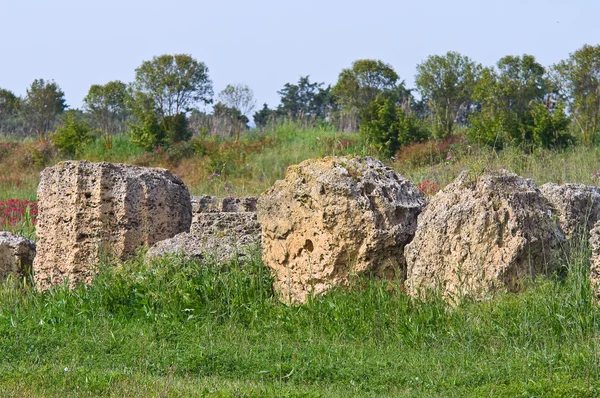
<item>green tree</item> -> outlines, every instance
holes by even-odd
[[[208,75],[208,69],[204,63],[196,60],[189,55],[184,54],[155,56],[151,61],[146,61],[136,70],[134,86],[134,90],[148,95],[152,100],[160,117],[171,116],[190,111],[196,105],[200,103],[209,104],[213,93],[212,83]]]
[[[600,127],[600,45],[585,45],[573,53],[566,59],[553,66],[554,77],[568,103],[576,127],[579,131],[585,143],[589,145],[597,140]]]
[[[382,95],[378,95],[368,106],[363,114],[363,118],[360,125],[360,130],[368,144],[376,148],[381,155],[387,158],[392,156],[397,152],[399,148],[412,142],[419,141],[426,138],[426,133],[421,127],[416,117],[406,113],[402,106],[395,104],[392,98]]]
[[[0,120],[16,115],[18,112],[20,104],[20,99],[12,91],[5,89],[0,89]]]
[[[328,110],[332,108],[333,104],[330,86],[324,87],[324,83],[320,82],[310,82],[310,76],[300,77],[297,84],[286,83],[282,89],[278,93],[281,99],[281,103],[277,110],[279,114],[295,119],[309,118],[322,119],[327,116]]]
[[[361,113],[381,92],[391,91],[395,91],[399,77],[391,66],[379,60],[362,59],[354,62],[351,68],[342,70],[335,85],[332,90],[332,94],[336,97],[339,104],[345,107],[354,109]]]
[[[45,81],[42,79],[36,79],[27,90],[26,96],[24,100],[24,105],[22,108],[23,116],[32,129],[41,139],[45,139],[48,131],[50,131],[56,119],[57,115],[61,114],[67,107],[63,92],[57,84],[53,81]]]
[[[93,140],[92,130],[88,123],[78,118],[76,111],[67,111],[64,118],[63,125],[58,128],[55,133],[51,136],[52,142],[62,153],[71,156],[77,155],[83,147]]]
[[[471,116],[471,127],[468,134],[473,140],[500,148],[507,142],[518,144],[536,144],[533,129],[534,120],[532,111],[536,104],[542,104],[547,96],[552,93],[552,85],[547,77],[545,68],[530,55],[521,56],[506,56],[497,61],[497,70],[492,68],[485,68],[482,72],[474,89],[473,98],[481,107],[480,111]]]
[[[434,125],[434,132],[439,137],[445,137],[452,133],[455,121],[458,117],[461,110],[468,106],[472,101],[472,94],[475,83],[481,70],[481,66],[472,61],[469,57],[451,51],[442,56],[438,55],[429,56],[427,60],[417,66],[417,73],[415,77],[416,86],[422,97],[427,103],[430,110]]]
[[[112,148],[112,136],[120,131],[129,113],[127,85],[119,81],[112,81],[104,85],[92,85],[84,99],[84,107],[92,116],[102,132],[107,149]]]
[[[132,86],[131,107],[138,124],[130,125],[130,134],[133,142],[148,150],[161,145],[170,145],[181,139],[189,139],[191,135],[187,126],[187,120],[183,123],[186,113],[192,110],[197,105],[202,103],[207,104],[211,102],[212,91],[212,83],[208,76],[208,69],[204,64],[185,54],[176,55],[161,55],[143,63],[136,71],[135,81]]]
[[[567,131],[572,119],[565,114],[563,103],[559,103],[552,112],[543,103],[535,103],[531,109],[532,121],[531,133],[533,142],[537,145],[547,148],[561,148],[569,145],[573,143],[574,139]]]
[[[269,123],[273,123],[277,119],[278,113],[275,109],[270,109],[266,103],[264,103],[262,108],[258,111],[254,113],[253,118],[255,124],[258,128],[262,129],[266,127]]]

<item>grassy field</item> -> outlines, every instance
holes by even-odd
[[[7,281],[0,290],[0,396],[126,396],[303,397],[370,396],[596,396],[600,393],[599,362],[600,314],[590,295],[585,250],[577,248],[565,264],[569,271],[567,278],[548,278],[532,281],[525,294],[500,296],[486,302],[463,302],[453,309],[436,300],[426,303],[406,297],[398,285],[367,279],[358,279],[351,289],[341,289],[301,307],[287,307],[274,299],[268,272],[257,257],[245,264],[185,263],[174,257],[145,266],[141,260],[105,268],[91,287],[71,291],[61,288],[40,295],[18,281]]]
[[[71,291],[61,286],[44,294],[34,291],[28,281],[10,279],[0,285],[0,396],[30,397],[49,396],[179,397],[184,396],[234,397],[378,397],[382,396],[505,397],[600,396],[600,312],[590,293],[588,248],[585,242],[574,242],[561,275],[536,279],[519,295],[499,294],[491,300],[475,302],[464,299],[451,308],[440,300],[424,302],[406,296],[400,284],[358,278],[349,289],[339,289],[302,307],[287,307],[274,298],[270,277],[257,252],[247,263],[186,262],[174,257],[146,264],[140,258],[123,264],[103,264],[92,286]],[[84,150],[78,158],[169,167],[185,180],[193,194],[208,193],[223,195],[257,194],[284,175],[286,167],[306,158],[342,154],[370,154],[370,150],[355,135],[326,130],[299,129],[289,124],[262,135],[254,134],[238,142],[196,142],[193,156],[188,148],[147,154],[131,146],[124,138],[115,139],[113,149],[108,152],[99,141]],[[413,145],[387,162],[415,182],[429,181],[443,187],[463,169],[480,170],[503,167],[542,183],[550,181],[595,184],[600,165],[600,150],[593,148],[576,147],[562,152],[542,151],[528,154],[513,148],[498,153],[456,141]],[[61,159],[41,143],[16,143],[0,154],[0,200],[11,198],[34,199],[39,170]],[[27,222],[12,228],[34,237],[34,226]]]

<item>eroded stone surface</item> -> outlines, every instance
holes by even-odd
[[[409,242],[416,230],[416,218],[426,204],[419,190],[407,180],[377,160],[367,157],[360,158],[328,157],[323,159],[309,160],[288,168],[285,179],[278,181],[258,199],[258,219],[262,232],[263,260],[270,267],[275,278],[275,288],[282,300],[291,303],[302,303],[312,294],[323,294],[333,286],[347,285],[353,274],[370,273],[382,277],[403,279],[406,271],[403,251],[405,244]]]
[[[0,281],[4,280],[10,275],[14,275],[18,277],[27,277],[31,275],[31,268],[36,252],[36,247],[34,243],[27,239],[8,232],[0,232]]]
[[[533,181],[502,170],[497,172],[489,172],[473,179],[465,172],[454,182],[435,195],[418,219],[418,227],[413,241],[406,246],[405,253],[408,265],[407,290],[411,295],[418,295],[429,290],[440,290],[445,297],[450,298],[465,294],[480,298],[500,289],[517,291],[523,278],[554,271],[560,257],[559,249],[565,238],[553,218],[554,207],[542,194]]]
[[[167,254],[180,254],[189,259],[200,259],[210,257],[219,262],[230,261],[234,259],[243,260],[256,250],[260,243],[260,227],[257,222],[256,205],[256,197],[232,198],[234,197],[220,198],[205,195],[198,197],[192,197],[192,206],[193,212],[191,229],[189,233],[183,233],[165,241],[159,242],[148,251],[147,258],[149,259]]]
[[[164,169],[139,167],[121,164],[95,163],[84,161],[71,161],[60,163],[43,171],[38,189],[38,217],[37,221],[38,251],[34,264],[35,281],[40,289],[46,289],[55,284],[62,283],[67,277],[71,288],[82,282],[89,284],[96,272],[96,265],[103,255],[122,260],[132,257],[140,246],[150,247],[157,242],[189,230],[191,221],[191,202],[188,190],[179,177]]]
[[[588,232],[600,218],[600,188],[581,184],[571,184],[559,185],[552,183],[546,183],[539,188],[544,195],[555,207],[558,213],[559,219],[559,225],[567,237],[578,236],[585,236]]]
[[[592,293],[596,298],[596,299],[600,304],[600,221],[593,226],[594,227],[590,230],[588,244],[591,251],[590,262],[590,280]]]

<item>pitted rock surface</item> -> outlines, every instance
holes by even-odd
[[[590,263],[590,280],[592,293],[596,298],[596,299],[600,304],[600,222],[599,220],[590,231],[589,236],[588,245],[591,250]]]
[[[189,230],[191,222],[191,202],[188,190],[179,177],[164,169],[139,167],[121,164],[95,163],[84,161],[70,161],[60,163],[43,171],[38,189],[37,254],[33,267],[37,286],[42,290],[61,283],[68,278],[71,289],[80,283],[90,283],[97,270],[96,266],[101,257],[108,256],[121,260],[131,258],[140,246],[150,247],[155,243]]]
[[[189,259],[199,259],[210,257],[219,262],[226,262],[234,259],[243,260],[256,250],[260,243],[260,227],[257,222],[256,205],[256,197],[231,198],[220,198],[205,195],[198,197],[192,197],[192,206],[193,212],[191,229],[189,233],[182,233],[172,238],[158,243],[147,252],[147,259],[149,259],[167,254],[180,254]]]
[[[192,212],[194,215],[200,213],[241,212],[256,212],[256,208],[257,198],[252,196],[240,197],[232,197],[220,198],[213,196],[204,195],[200,196],[194,196],[191,198],[192,204]]]
[[[542,193],[555,207],[558,213],[559,219],[559,225],[567,237],[578,236],[586,236],[597,221],[600,220],[600,188],[593,186],[588,186],[581,184],[571,184],[559,185],[552,183],[548,183],[539,187]]]
[[[16,235],[8,232],[0,232],[0,281],[4,280],[10,275],[14,275],[18,277],[27,277],[31,275],[32,264],[36,254],[36,247],[34,243],[28,239]]]
[[[565,239],[553,218],[554,207],[542,194],[534,182],[503,170],[496,172],[488,172],[472,180],[465,171],[454,182],[435,195],[418,219],[418,227],[413,241],[406,246],[405,253],[408,265],[406,286],[409,293],[416,296],[429,290],[440,290],[446,298],[451,299],[464,294],[477,298],[483,298],[498,290],[517,291],[523,278],[554,271],[560,259],[559,249]]]
[[[258,219],[262,232],[263,260],[272,271],[276,290],[282,300],[289,303],[304,303],[310,295],[319,295],[338,285],[347,285],[354,274],[369,273],[384,278],[404,278],[406,272],[403,250],[415,233],[417,216],[426,204],[419,190],[407,180],[377,160],[370,158],[327,157],[323,159],[309,160],[288,168],[285,179],[278,181],[258,199]]]

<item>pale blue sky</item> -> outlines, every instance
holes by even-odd
[[[411,88],[416,65],[429,55],[457,51],[485,65],[491,65],[504,55],[533,54],[545,66],[558,62],[586,43],[595,45],[600,43],[600,0],[516,0],[494,1],[456,0],[452,1],[332,0],[262,0],[252,1],[120,0],[89,1],[81,0],[0,0],[0,25],[3,37],[0,43],[0,87],[10,89],[20,96],[35,78],[54,79],[65,92],[68,104],[78,108],[91,84],[103,84],[111,80],[133,81],[135,68],[154,55],[180,53],[189,54],[208,65],[216,93],[232,82],[247,83],[255,92],[258,102],[275,106],[279,99],[276,92],[287,82],[296,82],[301,75],[310,75],[312,80],[334,84],[340,72],[358,58],[375,58],[390,63]]]

